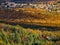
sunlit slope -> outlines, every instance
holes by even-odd
[[[54,12],[49,12],[45,10],[41,9],[37,9],[27,8],[17,8],[13,10],[4,10],[6,11],[1,10],[0,13],[0,19],[5,21],[8,22],[18,23],[31,24],[37,25],[48,26],[60,26],[60,13]]]

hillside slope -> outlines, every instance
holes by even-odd
[[[28,44],[28,45],[55,45],[55,44],[59,45],[60,44],[60,40],[59,41],[56,41],[56,43],[53,41],[51,39],[54,39],[58,37],[60,38],[60,31],[40,31],[40,30],[32,30],[32,29],[26,29],[18,25],[14,26],[13,25],[8,25],[8,24],[0,23],[0,45],[27,45]],[[49,38],[50,40],[47,40],[46,37],[51,37]],[[45,36],[47,36],[45,37]],[[50,38],[52,38],[50,39]],[[42,35],[43,35],[43,36]]]
[[[8,10],[0,10],[0,20],[2,20],[7,22],[18,23],[31,24],[37,25],[50,26],[60,26],[60,13],[53,12],[49,12],[45,10],[41,9],[36,9],[28,8],[30,9],[24,8],[25,9],[22,8],[18,8],[20,9]]]

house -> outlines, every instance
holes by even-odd
[[[13,2],[8,2],[7,6],[8,5],[11,9],[12,8],[16,7],[17,4]]]

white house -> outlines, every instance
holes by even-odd
[[[8,2],[7,6],[8,5],[11,9],[12,8],[16,7],[17,4],[13,2]]]

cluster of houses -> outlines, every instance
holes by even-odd
[[[36,3],[32,4],[34,3],[21,3],[9,2],[4,2],[6,3],[1,3],[0,8],[6,9],[15,8],[40,8],[45,9],[49,11],[55,10],[59,10],[58,13],[60,10],[60,3],[59,2],[55,4],[53,4],[47,3],[49,4],[45,3],[34,4]]]

